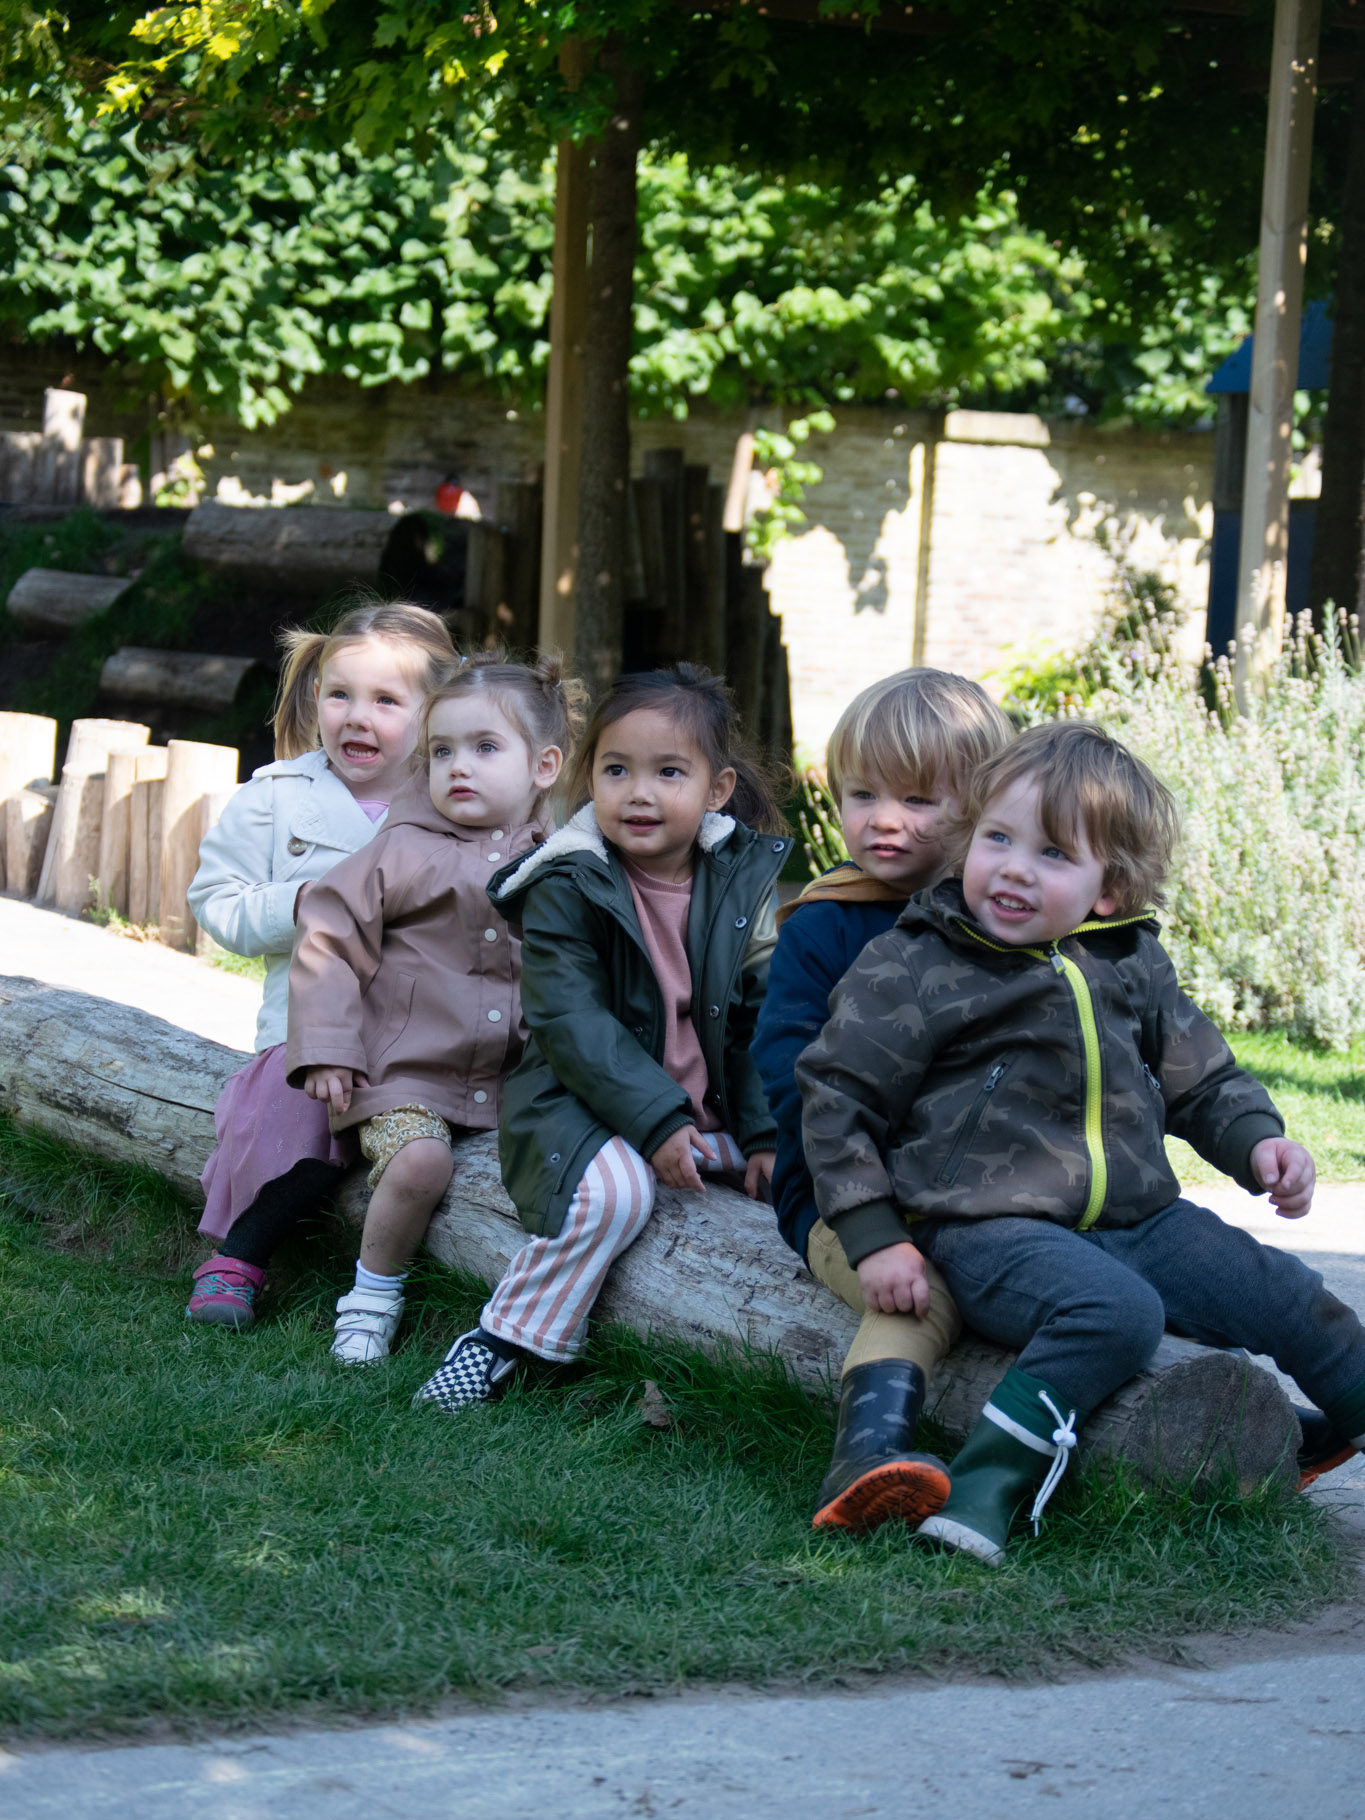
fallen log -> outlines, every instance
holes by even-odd
[[[68,632],[94,615],[110,608],[133,584],[128,578],[82,574],[34,567],[22,574],[11,589],[7,602],[8,611],[23,627],[50,632]]]
[[[387,512],[334,507],[237,507],[209,501],[196,507],[187,522],[182,546],[186,554],[224,573],[257,583],[292,589],[335,588],[350,583],[374,584],[379,580],[382,555],[395,521]]]
[[[212,710],[232,707],[244,677],[257,666],[256,659],[209,654],[174,652],[155,648],[121,647],[106,660],[100,674],[100,691],[121,700],[140,700]]]
[[[223,1084],[246,1056],[133,1009],[22,979],[0,977],[0,1106],[14,1118],[39,1125],[101,1155],[150,1165],[193,1194],[214,1140],[212,1107]],[[662,1189],[647,1231],[611,1271],[599,1307],[600,1317],[712,1351],[741,1349],[777,1354],[801,1383],[814,1391],[829,1387],[857,1324],[856,1317],[812,1278],[782,1244],[770,1211],[714,1186],[702,1197]],[[1292,1485],[1296,1427],[1289,1403],[1277,1381],[1242,1355],[1213,1351],[1167,1336],[1147,1367],[1098,1410],[1083,1433],[1081,1459],[1121,1459],[1146,1480],[1232,1474],[1244,1490],[1271,1479]],[[501,1186],[491,1134],[460,1141],[452,1185],[427,1234],[427,1246],[440,1260],[493,1282],[524,1237]],[[931,1412],[954,1437],[965,1435],[1013,1355],[973,1337],[958,1346],[936,1375]],[[342,1189],[342,1212],[359,1220],[368,1197],[359,1171]]]

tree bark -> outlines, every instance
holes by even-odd
[[[221,572],[253,582],[302,589],[360,583],[374,584],[379,580],[384,549],[396,521],[384,511],[319,506],[248,508],[208,502],[196,506],[185,527],[182,546],[186,554]]]
[[[1326,422],[1324,427],[1322,489],[1317,511],[1309,596],[1315,627],[1322,629],[1328,604],[1354,615],[1361,601],[1362,522],[1365,503],[1365,66],[1362,62],[1354,82],[1345,185],[1339,217],[1340,238]]]
[[[616,102],[605,134],[594,146],[589,192],[590,257],[583,362],[583,434],[579,493],[574,664],[595,697],[600,695],[620,671],[627,562],[630,451],[629,394],[634,266],[637,232],[637,163],[643,83],[641,77],[624,62],[618,42],[610,40],[598,61],[615,82]]]
[[[248,1057],[131,1008],[22,979],[0,978],[0,1108],[104,1156],[147,1163],[197,1199],[199,1176],[214,1142],[213,1104],[227,1079]],[[714,1353],[776,1352],[799,1382],[818,1393],[834,1382],[858,1318],[811,1277],[781,1240],[771,1210],[714,1184],[703,1198],[662,1188],[646,1231],[610,1270],[597,1316]],[[1167,1337],[1147,1367],[1097,1410],[1082,1435],[1081,1459],[1123,1458],[1145,1480],[1231,1475],[1245,1491],[1271,1479],[1292,1486],[1297,1430],[1289,1403],[1277,1381],[1245,1358]],[[493,1133],[457,1142],[453,1181],[427,1233],[426,1246],[441,1260],[494,1282],[525,1237],[501,1183]],[[935,1373],[930,1412],[955,1437],[966,1434],[1013,1355],[968,1337]],[[359,1221],[369,1198],[362,1169],[342,1189],[342,1211]]]

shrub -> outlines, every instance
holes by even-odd
[[[1306,620],[1296,626],[1264,688],[1241,715],[1234,710],[1227,662],[1214,666],[1208,704],[1192,686],[1188,672],[1137,646],[1131,662],[1113,670],[1086,710],[1126,740],[1170,786],[1180,803],[1185,833],[1164,921],[1166,939],[1188,992],[1224,1028],[1252,1030],[1277,1026],[1324,1047],[1343,1048],[1365,1028],[1365,677],[1354,664],[1355,626],[1347,621],[1318,636]]]

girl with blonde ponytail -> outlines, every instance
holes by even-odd
[[[267,1261],[276,1244],[320,1199],[352,1159],[350,1146],[332,1136],[325,1109],[287,1086],[284,1070],[288,969],[302,889],[370,840],[411,769],[424,700],[459,661],[440,616],[416,605],[370,602],[351,610],[327,633],[290,628],[280,638],[285,653],[274,721],[276,758],[237,793],[203,843],[189,899],[196,920],[220,946],[235,954],[266,957],[267,972],[253,1061],[228,1082],[214,1109],[218,1144],[202,1176],[208,1202],[199,1227],[218,1247],[195,1272],[188,1318],[241,1329],[252,1326]]]

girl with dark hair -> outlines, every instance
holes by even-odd
[[[497,1397],[528,1356],[566,1363],[582,1352],[589,1314],[610,1264],[641,1233],[652,1212],[656,1183],[704,1193],[703,1175],[732,1175],[755,1198],[766,1192],[774,1160],[775,1125],[748,1050],[774,940],[772,889],[791,845],[762,771],[741,749],[737,716],[723,681],[694,665],[618,679],[590,721],[570,777],[571,798],[582,803],[565,828],[494,877],[488,895],[522,939],[522,1007],[530,1035],[522,1060],[505,1085],[498,1137],[503,1180],[531,1237],[514,1257],[473,1330],[461,1336],[416,1399],[452,1412]]]

